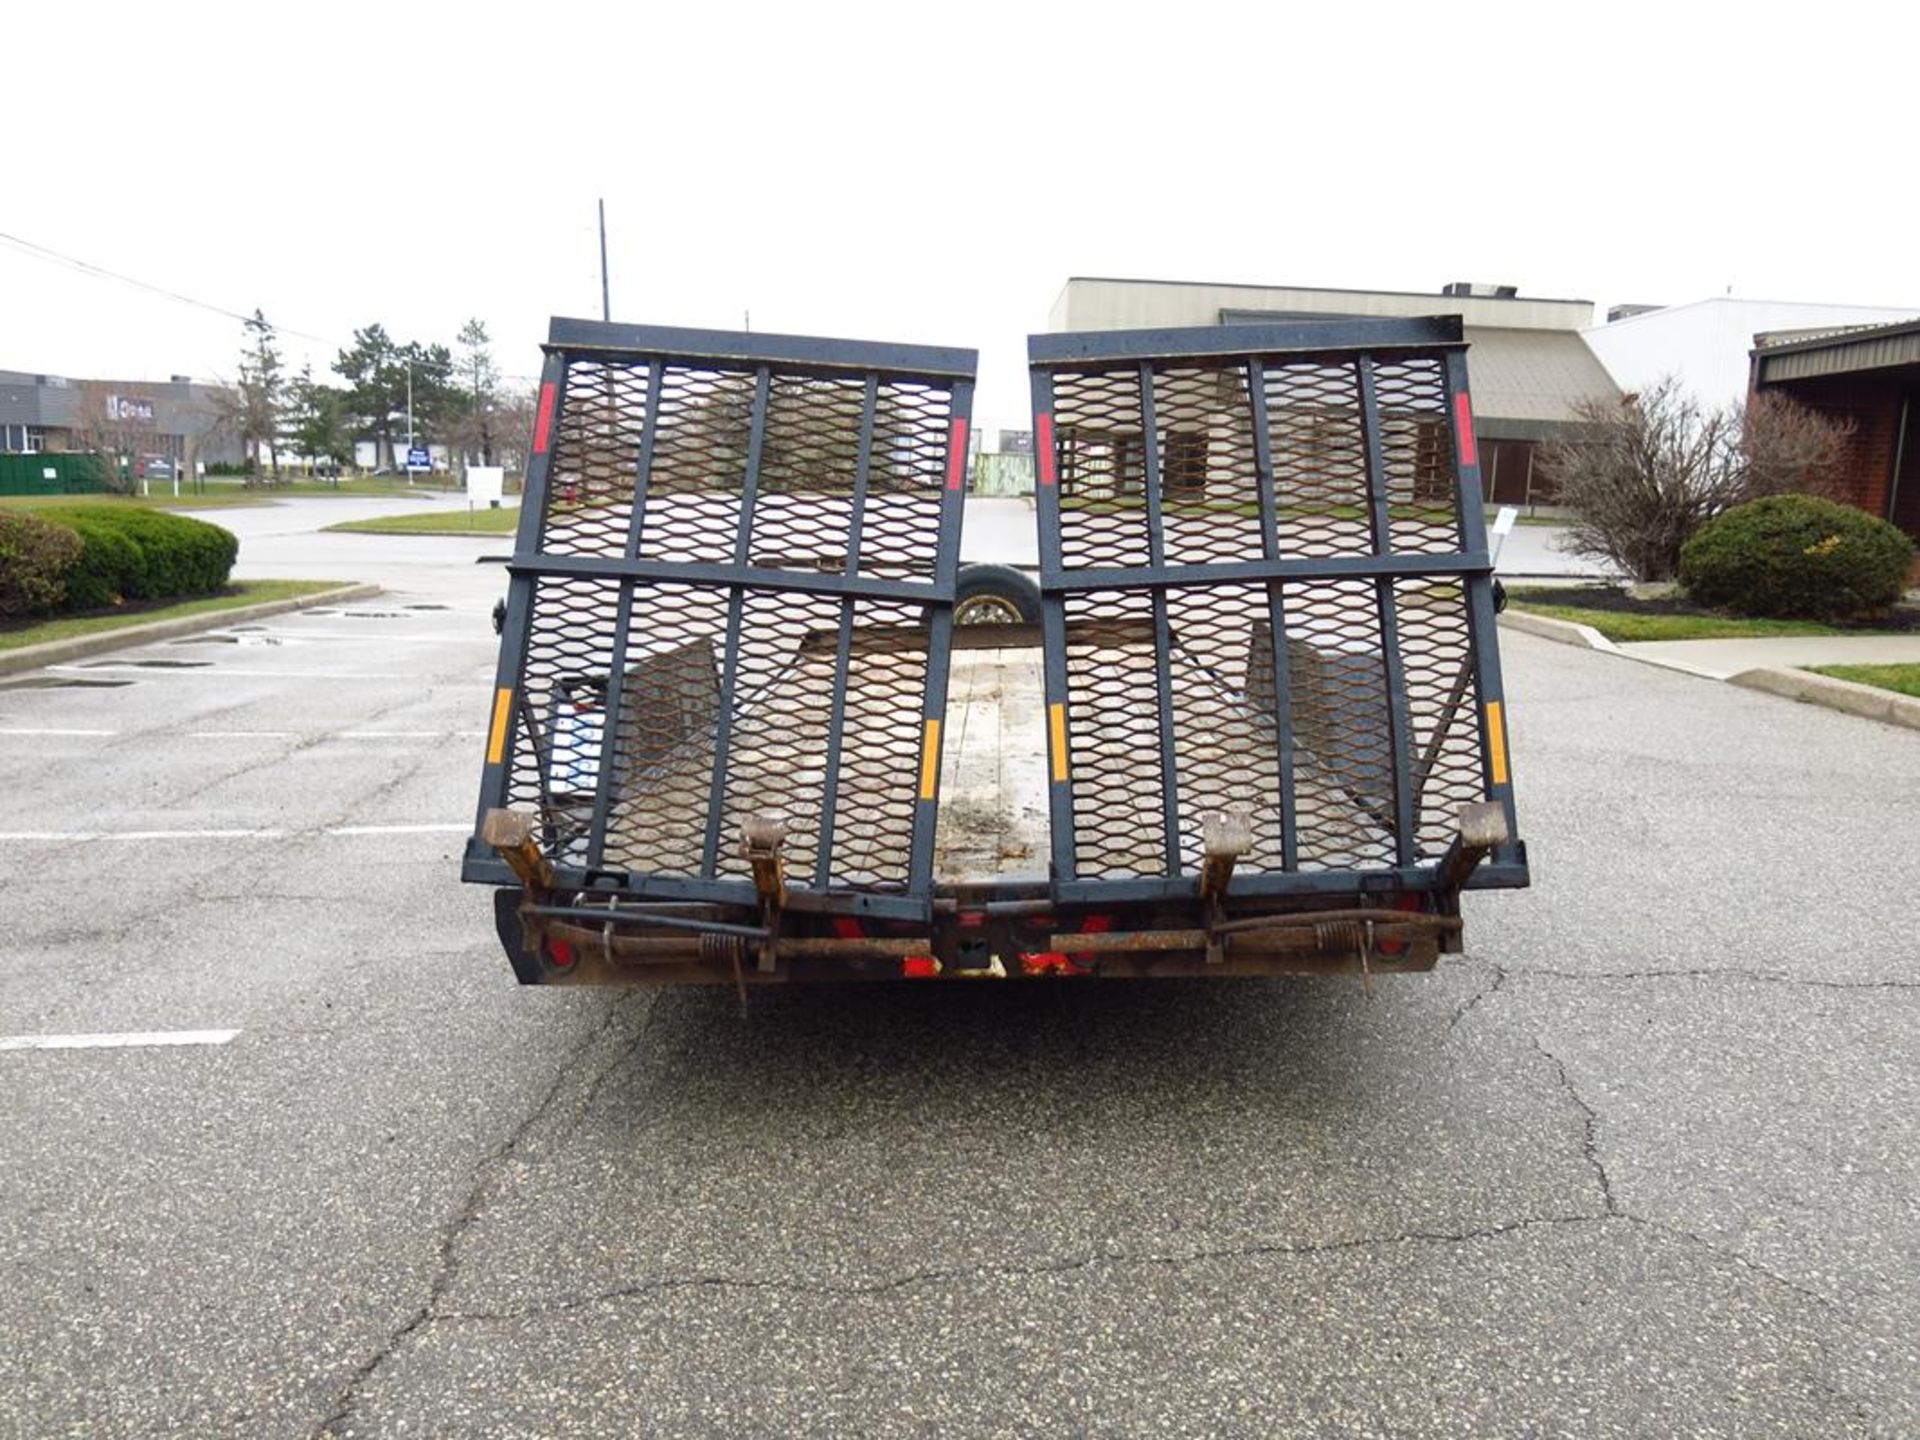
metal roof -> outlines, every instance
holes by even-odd
[[[1617,400],[1621,391],[1578,331],[1467,325],[1464,329],[1477,429],[1488,438],[1546,439],[1563,426],[1580,423],[1576,407],[1583,399]],[[1282,313],[1224,309],[1219,315],[1223,324],[1273,323]],[[1329,320],[1334,316],[1285,314],[1286,319]]]
[[[1756,383],[1764,384],[1920,364],[1920,320],[1909,320],[1883,325],[1849,327],[1810,335],[1805,332],[1772,332],[1755,335]]]

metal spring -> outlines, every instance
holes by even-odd
[[[1368,941],[1367,922],[1349,921],[1320,922],[1314,926],[1315,943],[1318,948],[1329,953],[1347,953],[1363,951]]]

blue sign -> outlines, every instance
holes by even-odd
[[[410,470],[431,470],[431,456],[428,448],[423,446],[414,446],[409,449],[407,456],[406,468]]]

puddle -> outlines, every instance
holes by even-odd
[[[116,661],[101,661],[87,662],[86,668],[138,668],[173,669],[210,668],[213,662],[193,660],[150,659],[120,662]]]
[[[410,611],[446,611],[452,609],[448,605],[437,603],[421,603],[408,605],[404,608]]]
[[[307,616],[328,617],[337,616],[340,612],[330,609],[318,608],[304,609],[300,613]]]
[[[200,636],[171,641],[170,645],[183,646],[218,644],[228,644],[247,647],[280,646],[286,642],[280,637],[252,634],[245,635],[229,634]]]
[[[37,677],[25,680],[0,683],[0,689],[85,688],[118,688],[134,685],[135,681],[127,679],[84,678],[78,677]]]
[[[408,618],[404,611],[341,611],[336,613],[341,618],[388,619],[399,618]],[[307,611],[307,615],[321,612]]]

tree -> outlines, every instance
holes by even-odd
[[[1541,468],[1557,487],[1557,501],[1573,513],[1565,547],[1576,553],[1607,559],[1638,581],[1664,581],[1676,576],[1681,548],[1707,521],[1734,505],[1761,495],[1797,491],[1817,493],[1827,490],[1850,428],[1777,397],[1762,397],[1746,405],[1703,406],[1671,375],[1645,391],[1618,401],[1587,399],[1574,405],[1580,435],[1545,447]]]
[[[99,457],[103,481],[110,489],[130,493],[137,488],[137,458],[153,450],[157,435],[153,397],[138,393],[135,387],[114,386],[102,381],[81,381],[74,385],[74,407],[68,428],[71,449]]]
[[[478,454],[480,464],[495,465],[500,378],[491,355],[489,335],[483,322],[474,317],[463,326],[456,339],[460,350],[458,381],[462,388],[460,414],[455,418],[450,438],[464,454]]]
[[[406,428],[410,400],[415,440],[433,437],[446,428],[458,408],[458,395],[452,380],[453,359],[445,345],[421,346],[417,341],[399,346],[377,322],[355,332],[353,345],[339,353],[332,368],[350,383],[346,398],[348,413],[376,437],[376,468],[396,469],[394,432]]]
[[[339,353],[332,369],[349,382],[346,398],[348,410],[376,439],[375,468],[394,469],[393,425],[397,399],[404,406],[406,375],[404,358],[383,327],[377,323],[355,331],[353,345]]]
[[[333,463],[336,476],[338,465],[350,462],[352,455],[352,438],[347,421],[346,396],[339,389],[314,382],[309,364],[290,385],[287,410],[288,438],[297,453],[313,460]]]
[[[252,317],[242,323],[245,340],[240,360],[237,386],[237,427],[251,464],[257,472],[261,445],[267,446],[273,478],[279,477],[278,451],[284,380],[275,331],[258,307]]]

